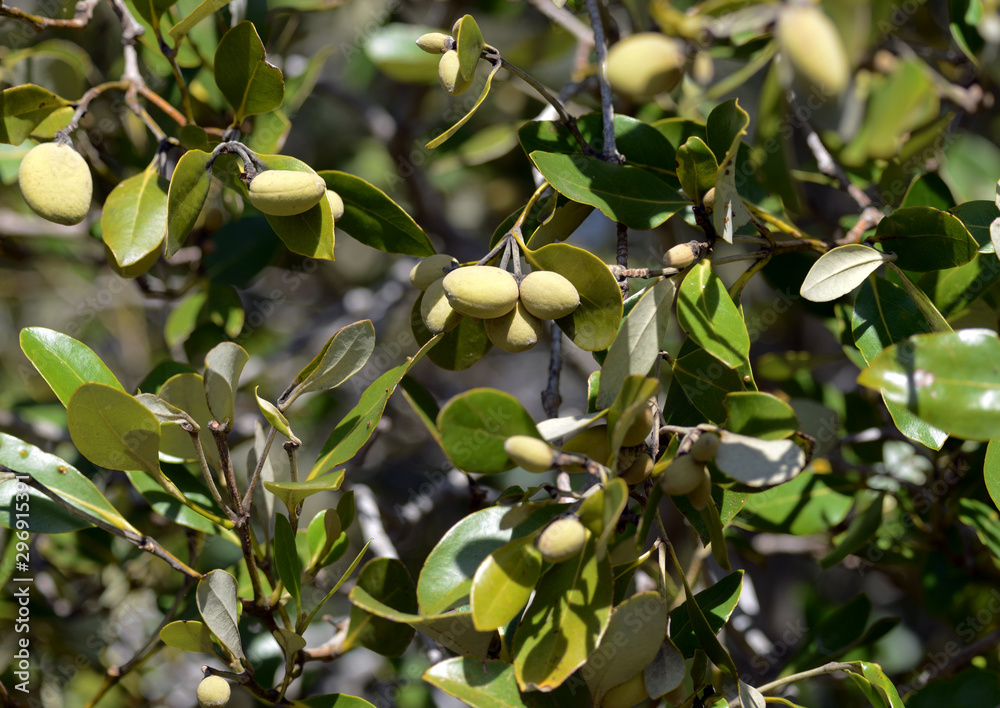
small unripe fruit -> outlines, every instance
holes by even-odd
[[[645,409],[636,417],[627,430],[623,439],[622,445],[626,447],[636,446],[642,444],[650,433],[654,420],[654,409],[652,405],[647,405]]]
[[[463,93],[472,85],[472,79],[466,80],[461,74],[459,58],[458,54],[456,50],[448,50],[442,56],[439,65],[439,77],[441,84],[448,93],[452,95],[457,95]]]
[[[642,452],[638,454],[633,463],[620,475],[628,485],[633,486],[642,483],[650,477],[654,464],[650,454]]]
[[[673,89],[681,80],[685,63],[683,45],[676,40],[655,31],[631,35],[613,45],[608,52],[607,63],[607,76],[613,90],[636,100],[642,100]]]
[[[326,192],[326,197],[329,203],[332,215],[335,221],[340,219],[343,215],[345,211],[345,206],[343,200],[337,192],[328,189]]]
[[[780,49],[801,81],[825,94],[840,95],[846,88],[850,79],[850,65],[842,39],[833,21],[816,5],[802,6],[788,6],[783,9],[777,27],[777,38]]]
[[[677,456],[666,468],[660,477],[661,487],[665,493],[673,496],[686,495],[695,490],[702,481],[706,472],[704,463],[698,463],[690,454],[683,454]]]
[[[702,478],[698,485],[688,496],[689,501],[696,510],[700,511],[706,507],[711,500],[712,486],[711,477],[707,468],[703,468]]]
[[[607,463],[610,453],[610,447],[608,437],[608,426],[603,424],[583,430],[565,443],[562,447],[563,451],[584,455],[604,465]],[[562,468],[569,473],[581,473],[586,472],[585,467],[578,465],[566,465]]]
[[[410,271],[409,278],[412,285],[419,290],[424,291],[434,282],[440,280],[446,275],[446,271],[458,266],[458,261],[450,255],[444,254],[434,254],[418,262]]]
[[[91,173],[84,158],[74,149],[66,144],[51,142],[40,144],[30,150],[21,162],[18,172],[19,187],[28,206],[37,214],[46,220],[65,225],[72,225],[82,222],[89,211],[93,188]]]
[[[559,563],[571,558],[580,552],[586,543],[587,533],[586,529],[577,517],[565,517],[554,521],[542,531],[536,541],[536,545],[544,560],[551,563]]]
[[[540,320],[528,312],[519,300],[510,312],[500,317],[483,320],[486,333],[491,342],[505,351],[513,353],[523,352],[535,346],[541,338],[543,331],[543,326]]]
[[[641,671],[624,682],[610,689],[603,697],[601,703],[601,708],[631,708],[645,701],[650,697],[645,686],[643,672]]]
[[[508,456],[519,466],[529,472],[540,473],[552,469],[554,461],[555,452],[553,448],[543,440],[534,437],[523,435],[516,435],[508,438],[504,443],[504,449]]]
[[[708,431],[701,434],[694,443],[690,451],[691,456],[696,462],[704,463],[713,459],[720,446],[721,438],[717,433]]]
[[[454,40],[448,35],[438,32],[432,32],[423,35],[416,40],[417,46],[422,50],[430,54],[442,54],[454,47]]]
[[[702,198],[702,205],[707,212],[710,213],[714,211],[714,209],[716,198],[716,193],[714,185],[706,192]]]
[[[558,273],[550,271],[534,271],[522,279],[519,288],[521,301],[529,313],[542,320],[552,320],[567,316],[579,307],[580,297],[576,287],[567,279]]]
[[[229,702],[231,691],[228,681],[219,676],[212,675],[203,679],[199,684],[197,690],[197,698],[201,708],[224,708]]]
[[[452,308],[441,284],[441,280],[437,280],[428,286],[421,299],[420,308],[421,319],[429,331],[434,334],[449,331],[459,324],[462,315]]]
[[[456,269],[447,274],[441,282],[453,308],[464,315],[486,319],[500,317],[513,310],[518,300],[518,285],[512,274],[498,267],[477,265]]]
[[[678,269],[684,269],[696,260],[700,252],[700,248],[696,249],[689,243],[684,243],[673,246],[665,253],[662,259],[663,267],[670,267]]]
[[[288,216],[305,212],[317,204],[325,195],[327,191],[325,181],[317,175],[312,173],[284,170],[267,170],[256,175],[250,183],[248,190],[250,203],[264,214],[279,216]]]

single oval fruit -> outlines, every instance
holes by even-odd
[[[660,485],[664,492],[672,496],[686,495],[695,490],[702,481],[706,472],[705,463],[698,463],[690,454],[683,454],[677,456],[666,468],[660,476]]]
[[[430,54],[442,54],[449,50],[454,48],[454,41],[451,36],[438,32],[431,32],[420,36],[416,41],[417,46],[422,50]]]
[[[850,81],[850,65],[843,41],[833,21],[816,5],[802,6],[787,6],[782,10],[777,27],[778,46],[799,79],[811,87],[827,95],[841,95]]]
[[[520,300],[510,312],[500,317],[483,320],[486,333],[491,342],[505,351],[513,353],[523,352],[535,346],[541,338],[543,331],[543,326],[540,320],[528,312]]]
[[[429,285],[423,294],[420,305],[421,319],[429,331],[433,334],[449,331],[459,324],[462,318],[461,314],[453,309],[443,289],[441,280],[437,280]]]
[[[305,212],[317,204],[325,195],[327,191],[325,180],[313,173],[285,170],[267,170],[256,175],[250,183],[248,190],[250,203],[265,215],[288,216]]]
[[[31,149],[22,160],[18,172],[18,183],[25,201],[34,212],[45,219],[58,224],[69,225],[80,223],[88,214],[93,190],[93,181],[88,165],[82,156],[68,144],[51,142],[40,144]]]
[[[562,447],[564,452],[574,453],[584,455],[603,465],[607,464],[610,453],[610,448],[607,425],[602,424],[585,429],[567,441]],[[582,465],[564,465],[563,470],[572,473],[582,473],[587,471]]]
[[[701,480],[694,490],[689,493],[688,498],[693,507],[699,511],[705,508],[711,500],[712,484],[710,472],[704,466]]]
[[[335,221],[340,219],[345,212],[345,206],[342,198],[337,192],[327,189],[326,192],[326,197],[330,205],[332,217]]]
[[[552,469],[554,462],[555,452],[553,448],[543,440],[525,435],[516,435],[508,438],[504,443],[504,449],[508,456],[519,466],[529,472],[540,473]]]
[[[434,254],[418,262],[410,271],[409,278],[412,285],[419,290],[424,291],[434,282],[440,280],[446,275],[446,271],[458,266],[458,261],[450,255],[444,254]]]
[[[648,479],[651,475],[654,464],[652,458],[648,453],[642,452],[637,455],[634,461],[621,476],[629,486],[633,486],[641,483]]]
[[[518,285],[512,274],[498,267],[477,265],[456,269],[447,274],[442,281],[444,289],[453,308],[464,315],[486,319],[501,317],[513,309],[518,300]]]
[[[650,432],[654,422],[655,412],[651,401],[635,419],[634,419],[625,433],[622,443],[623,446],[628,447],[636,446],[642,444]]]
[[[631,708],[650,698],[645,683],[643,672],[641,671],[624,682],[613,687],[605,693],[601,701],[601,708]]]
[[[545,561],[552,563],[558,563],[569,559],[578,554],[586,544],[587,530],[577,517],[565,517],[556,520],[549,524],[541,533],[536,540],[536,546]]]
[[[552,320],[567,316],[580,306],[580,296],[575,286],[566,278],[560,274],[552,271],[533,271],[523,278],[519,286],[520,300],[529,313],[542,320]]]
[[[631,35],[613,45],[607,54],[607,76],[612,89],[635,100],[642,100],[673,89],[681,80],[685,63],[685,57],[682,44],[676,40],[657,32],[647,32]]]
[[[699,437],[695,441],[690,451],[690,456],[698,462],[704,463],[713,459],[721,443],[721,437],[716,433],[711,431],[701,432]]]
[[[662,262],[665,267],[670,267],[678,269],[682,269],[692,264],[698,257],[701,251],[701,247],[689,242],[673,246],[663,255]]]
[[[452,95],[458,95],[468,90],[472,83],[472,79],[466,80],[461,74],[459,58],[458,54],[456,50],[448,50],[442,56],[439,65],[439,77],[441,84],[448,93]]]
[[[203,679],[199,684],[197,688],[197,698],[201,708],[224,708],[229,702],[231,691],[228,681],[219,676],[212,675]]]

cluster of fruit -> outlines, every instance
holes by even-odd
[[[456,260],[449,255],[435,254],[418,263],[410,273],[410,282],[423,293],[420,305],[421,319],[428,330],[434,334],[448,331],[457,326],[463,316],[483,320],[486,333],[491,342],[503,350],[514,353],[525,351],[536,345],[542,334],[542,321],[563,318],[576,310],[580,303],[579,292],[567,278],[553,271],[534,271],[525,276],[519,283],[513,274],[497,266],[477,265],[459,268]]]
[[[464,75],[461,70],[456,41],[452,36],[437,32],[423,34],[415,43],[424,51],[431,54],[441,54],[438,71],[440,82],[447,92],[452,95],[458,95],[468,90],[472,83],[473,74]],[[453,34],[458,35],[460,19],[453,28]]]

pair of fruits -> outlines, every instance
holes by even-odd
[[[18,183],[25,201],[34,212],[46,220],[65,225],[72,225],[82,222],[89,211],[93,189],[92,177],[86,161],[71,145],[60,142],[41,143],[31,149],[23,159],[18,169]]]
[[[441,85],[450,95],[457,95],[466,91],[472,84],[473,76],[464,76],[461,70],[459,57],[456,47],[456,42],[453,37],[442,33],[435,32],[422,35],[416,42],[422,50],[431,54],[441,54],[438,72]],[[452,32],[457,35],[459,24],[457,22]]]
[[[423,291],[420,309],[421,319],[428,330],[435,334],[452,330],[464,316],[483,320],[486,332],[491,342],[505,351],[516,353],[528,350],[537,344],[542,334],[542,321],[561,318],[571,314],[580,304],[579,293],[570,281],[560,274],[550,271],[534,271],[518,282],[510,272],[495,266],[477,265],[459,268],[456,260],[450,256],[438,254],[419,262],[410,273],[411,284]]]
[[[721,437],[715,432],[703,432],[694,442],[688,452],[679,454],[674,459],[666,468],[660,477],[660,485],[664,492],[672,496],[687,495],[692,505],[699,510],[704,509],[711,499],[711,477],[706,464],[715,457],[721,443]]]
[[[344,213],[343,201],[337,193],[327,189],[325,181],[314,173],[286,170],[266,170],[256,175],[249,183],[248,191],[250,203],[264,214],[279,216],[290,216],[308,211],[325,197],[329,200],[335,220]]]

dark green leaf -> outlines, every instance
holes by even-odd
[[[678,322],[694,341],[704,350],[734,369],[746,362],[749,354],[750,342],[745,323],[722,281],[715,273],[709,260],[702,260],[686,274],[678,292],[677,311]]]
[[[443,449],[455,466],[463,471],[490,474],[504,471],[515,466],[504,450],[504,443],[511,435],[525,435],[541,438],[531,417],[518,400],[509,394],[493,389],[481,388],[470,390],[452,398],[441,409],[437,422]]]
[[[980,247],[980,252],[990,252],[994,250],[991,242],[990,225],[993,221],[1000,217],[1000,211],[994,201],[984,200],[975,200],[952,207],[948,210],[961,220]]]
[[[167,243],[165,252],[167,257],[173,256],[181,247],[198,219],[208,195],[211,184],[211,171],[208,165],[211,158],[210,153],[199,150],[189,150],[180,159],[174,169],[167,194]]]
[[[959,266],[974,258],[980,246],[959,219],[952,214],[929,207],[907,207],[897,210],[879,222],[874,239],[886,251],[897,255],[896,265],[905,270],[921,272],[938,270]]]
[[[739,570],[726,575],[710,587],[694,595],[696,601],[703,613],[711,631],[717,633],[722,629],[738,602],[742,589],[743,570]],[[686,601],[671,611],[670,638],[685,657],[691,657],[698,645],[691,623]]]
[[[820,475],[807,471],[786,483],[763,492],[750,495],[739,517],[741,522],[760,530],[797,535],[808,535],[821,532],[838,525],[845,519],[853,504],[853,486],[842,478],[829,475]]]
[[[32,84],[24,84],[0,91],[0,143],[19,145],[24,142],[38,124],[58,108],[72,104],[68,101],[39,86]]]
[[[550,693],[532,692],[521,693],[518,688],[513,667],[508,663],[495,660],[485,661],[464,657],[454,657],[437,664],[426,670],[422,676],[423,680],[468,705],[495,708],[559,708],[570,705],[589,705],[591,701],[590,695],[584,695],[584,688],[578,685],[564,686]]]
[[[469,368],[489,352],[493,346],[487,335],[482,321],[475,321],[471,318],[462,317],[456,327],[440,336],[428,353],[428,358],[438,367],[452,371],[459,371]],[[428,330],[421,319],[420,310],[423,294],[422,292],[415,301],[410,314],[411,329],[418,344],[423,347],[429,343],[433,337],[432,333]]]
[[[266,53],[253,22],[243,21],[232,28],[222,37],[215,52],[214,69],[216,84],[234,111],[237,124],[247,116],[273,111],[281,106],[284,96],[284,81],[281,70],[265,61]]]
[[[1000,705],[1000,677],[992,670],[971,667],[967,667],[953,678],[938,678],[909,696],[906,704],[907,708],[965,708],[971,706],[993,706]]]
[[[381,603],[407,614],[415,614],[417,610],[416,594],[413,583],[406,568],[399,560],[390,558],[377,558],[366,563],[359,575],[352,597],[359,589]],[[385,656],[399,656],[405,651],[414,635],[413,628],[371,613],[354,603],[350,613],[350,625],[342,646],[346,649],[355,646],[362,646]]]
[[[287,517],[282,514],[276,514],[274,532],[274,559],[278,577],[296,603],[299,613],[303,612],[301,592],[301,577],[302,569],[296,549],[295,535]]]
[[[690,137],[677,151],[677,176],[686,195],[697,204],[701,203],[707,191],[715,186],[715,182],[718,165],[711,149],[699,137]]]
[[[721,424],[727,419],[727,413],[724,404],[727,394],[744,390],[744,383],[740,373],[702,349],[698,349],[675,360],[673,368],[674,376],[691,402],[710,422]]]
[[[849,555],[857,551],[866,544],[878,530],[882,522],[883,493],[869,493],[864,498],[865,504],[863,508],[859,505],[848,529],[839,539],[836,546],[825,556],[819,561],[820,567],[826,569],[836,565]]]
[[[103,362],[89,347],[73,338],[53,330],[39,327],[22,328],[19,338],[21,349],[46,381],[63,405],[67,407],[70,398],[79,385],[90,382],[107,384],[124,392],[123,388],[114,375]]]
[[[731,432],[767,440],[783,439],[792,435],[800,426],[794,411],[790,405],[772,394],[754,391],[730,392],[723,402],[728,414],[724,428]]]
[[[158,252],[167,234],[168,184],[155,168],[148,168],[142,172],[119,183],[106,199],[101,219],[101,226],[105,245],[113,255],[118,266],[129,278],[145,271],[134,272],[133,267],[137,269]]]
[[[863,284],[855,301],[852,328],[855,342],[869,364],[884,348],[902,341],[914,334],[926,333],[931,331],[926,318],[903,288],[875,275]]]

